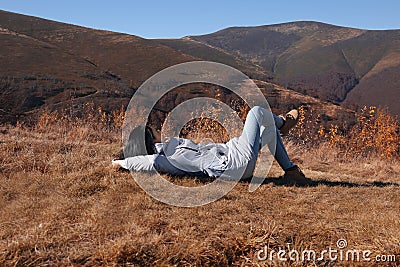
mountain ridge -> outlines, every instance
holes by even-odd
[[[253,79],[270,83],[274,82],[271,72],[233,52],[187,37],[179,39],[145,39],[138,36],[83,27],[4,11],[0,11],[0,39],[3,45],[0,49],[2,76],[0,80],[0,113],[3,121],[15,121],[20,115],[29,114],[43,108],[58,109],[73,109],[78,110],[78,106],[91,101],[102,106],[104,110],[112,111],[126,105],[138,86],[151,76],[164,68],[180,63],[196,60],[206,60],[224,63],[240,70]],[[266,85],[265,95],[269,95],[270,100],[282,108],[298,105],[309,104],[326,113],[331,109],[348,116],[351,112],[317,99],[310,101],[307,94],[302,98],[302,91],[293,98],[278,85]],[[376,68],[381,74],[380,68],[385,69],[390,62],[384,62]],[[396,66],[396,62],[390,64]],[[328,117],[333,118],[331,113]]]
[[[389,104],[382,101],[374,103],[376,91],[384,91],[380,94],[396,95],[400,84],[396,81],[394,86],[387,86],[380,88],[379,81],[369,82],[367,89],[364,82],[360,83],[363,78],[367,78],[374,73],[369,73],[377,64],[386,65],[380,63],[389,54],[399,55],[400,30],[365,30],[353,28],[349,28],[318,22],[311,22],[303,21],[250,27],[231,27],[209,34],[187,37],[227,51],[245,60],[251,61],[273,74],[272,81],[286,87],[320,98],[349,106],[367,104],[377,105],[381,104],[388,105],[392,112],[396,114],[400,114],[400,109],[395,101]],[[368,93],[363,96],[363,103],[357,103],[354,94],[362,95],[363,90]],[[383,78],[393,80],[394,73],[386,73]],[[400,62],[392,65],[397,68]],[[396,100],[400,100],[397,96]]]

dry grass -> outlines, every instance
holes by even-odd
[[[372,106],[368,108],[365,105],[360,111],[356,113],[356,120],[353,122],[346,122],[346,121],[331,123],[328,125],[321,123],[321,119],[319,114],[314,114],[300,106],[300,118],[298,123],[290,135],[291,139],[300,144],[305,144],[309,147],[313,147],[321,145],[328,145],[344,158],[352,160],[356,158],[376,157],[389,160],[394,159],[400,160],[400,124],[398,119],[394,117],[386,110]]]
[[[379,158],[372,154],[360,156],[352,160],[349,155],[343,157],[340,149],[327,142],[321,142],[309,147],[287,140],[287,147],[295,162],[302,166],[306,175],[318,182],[314,187],[293,187],[276,184],[276,178],[283,173],[275,164],[264,184],[254,193],[248,193],[248,182],[240,183],[227,195],[218,201],[205,206],[193,208],[180,208],[166,205],[151,198],[136,184],[129,173],[113,171],[110,167],[110,161],[120,150],[120,131],[117,124],[122,115],[117,113],[109,116],[89,105],[93,114],[99,114],[89,120],[83,121],[48,114],[43,116],[35,127],[13,126],[2,126],[0,135],[0,264],[7,266],[113,266],[117,265],[158,266],[172,265],[183,266],[215,266],[238,265],[250,266],[279,265],[309,266],[376,265],[376,262],[353,263],[327,260],[316,262],[281,262],[276,260],[257,261],[256,253],[266,245],[275,250],[287,246],[299,250],[307,249],[322,250],[331,247],[336,249],[336,242],[340,237],[347,240],[349,249],[369,250],[373,252],[371,258],[378,254],[395,254],[398,260],[387,265],[398,266],[400,259],[400,171],[398,159]],[[197,186],[202,184],[198,179],[173,179],[178,185]]]

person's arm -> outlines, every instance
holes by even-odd
[[[131,157],[121,160],[113,160],[111,164],[115,167],[119,167],[119,166],[125,169],[132,171],[143,171],[152,172],[156,171],[154,167],[154,160],[156,155],[147,155],[143,156],[139,156]]]

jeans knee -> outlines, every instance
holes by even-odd
[[[250,113],[254,113],[252,114],[256,116],[256,117],[261,119],[262,118],[266,117],[268,113],[268,110],[260,106],[255,106],[248,112]]]
[[[249,110],[249,114],[251,112],[257,114],[261,114],[262,112],[262,107],[258,106],[253,106],[255,107],[252,107],[250,111]]]

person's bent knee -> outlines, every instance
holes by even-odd
[[[256,115],[256,117],[265,116],[265,112],[267,111],[266,109],[260,106],[256,106],[252,107],[250,111],[248,112],[250,113],[254,113],[252,114]]]
[[[261,109],[264,109],[260,106],[255,106],[251,108],[250,112],[255,112],[256,113],[260,112]]]

